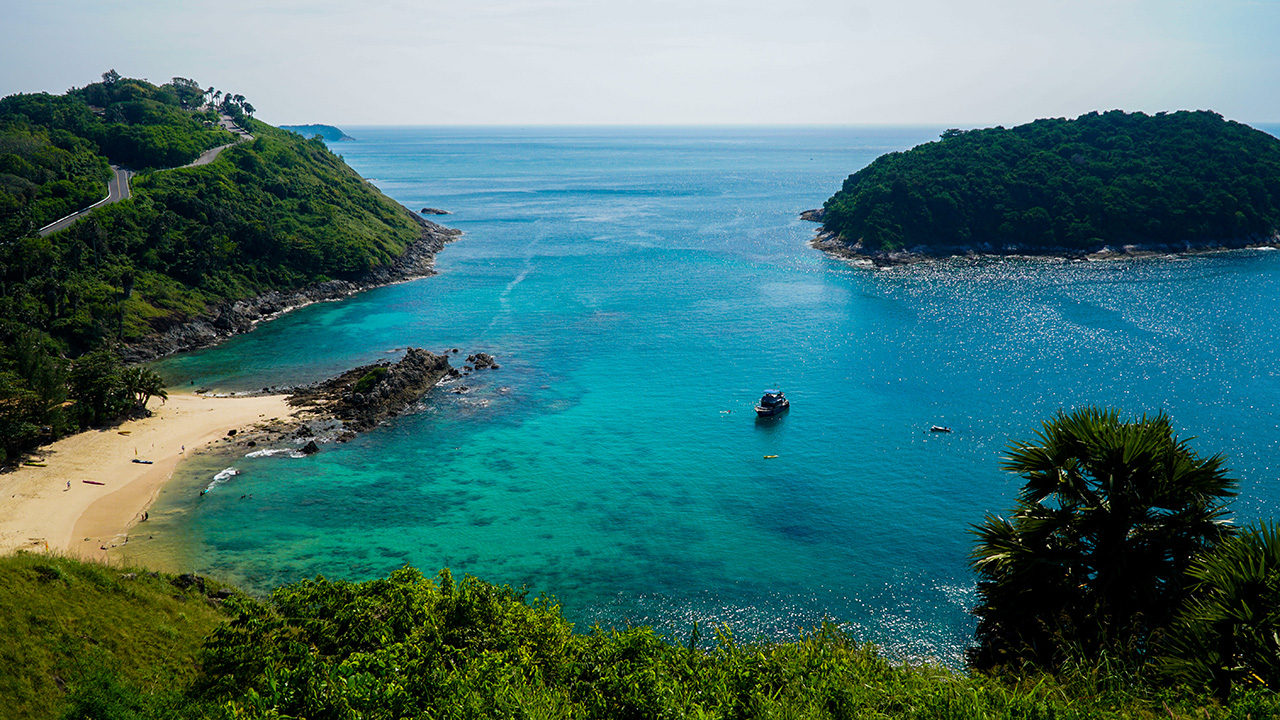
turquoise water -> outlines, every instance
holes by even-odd
[[[360,142],[332,145],[352,166],[406,206],[451,209],[442,222],[466,233],[438,257],[439,275],[305,308],[211,350],[170,359],[160,369],[177,382],[233,389],[312,380],[416,346],[491,352],[503,367],[468,378],[466,395],[436,389],[416,412],[311,458],[265,457],[237,459],[238,474],[196,499],[224,463],[190,462],[151,513],[159,534],[180,539],[192,568],[261,589],[315,574],[365,580],[408,562],[430,573],[442,567],[555,595],[579,625],[647,623],[684,637],[694,621],[729,624],[741,636],[785,637],[828,616],[895,653],[955,662],[972,632],[973,580],[966,567],[967,525],[1010,506],[1019,484],[996,466],[1006,440],[1025,437],[1058,408],[1105,403],[1137,412],[1165,410],[1204,453],[1224,451],[1241,482],[1240,519],[1277,516],[1280,422],[1279,253],[1259,251],[1098,263],[1011,260],[959,261],[877,271],[856,269],[806,247],[815,226],[796,219],[874,157],[936,137],[938,128],[732,130],[348,128]],[[756,420],[751,407],[765,387],[784,388],[794,407],[780,419]],[[933,423],[955,428],[948,436],[927,433]]]

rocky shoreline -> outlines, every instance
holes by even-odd
[[[1280,247],[1280,231],[1269,239],[1253,238],[1208,242],[1200,245],[1180,244],[1131,244],[1114,246],[1103,244],[1087,249],[1065,248],[1016,248],[1005,250],[986,244],[975,246],[918,246],[895,251],[865,251],[857,241],[852,243],[836,233],[820,230],[809,243],[811,247],[860,265],[879,268],[957,258],[1053,258],[1072,261],[1091,261],[1169,255],[1201,254],[1233,250]],[[821,209],[802,211],[800,219],[821,223],[824,215]]]
[[[414,215],[421,228],[420,238],[391,264],[375,267],[357,280],[330,280],[290,292],[273,291],[250,299],[231,302],[212,308],[192,319],[175,323],[123,348],[122,356],[126,363],[146,362],[180,352],[210,346],[234,335],[248,332],[260,322],[272,319],[297,308],[316,302],[342,299],[363,290],[435,274],[434,257],[445,245],[461,235],[461,231],[445,227]]]
[[[459,378],[481,370],[497,370],[499,366],[491,354],[479,353],[468,356],[468,363],[461,371],[450,364],[449,355],[458,353],[457,348],[437,354],[423,349],[410,347],[399,361],[393,363],[386,360],[357,367],[324,381],[291,388],[264,388],[263,393],[288,393],[287,403],[299,410],[289,419],[275,419],[249,427],[229,429],[223,443],[211,447],[216,453],[221,447],[237,452],[267,450],[286,450],[309,454],[317,452],[323,443],[345,442],[413,408],[426,393],[446,379]]]

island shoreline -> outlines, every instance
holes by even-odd
[[[1251,249],[1280,249],[1280,231],[1265,241],[1253,238],[1236,241],[1220,241],[1198,245],[1176,244],[1129,244],[1117,246],[1104,244],[1088,249],[1046,248],[1039,252],[1031,252],[1021,249],[1003,252],[987,247],[938,246],[926,249],[922,246],[904,250],[864,252],[858,243],[852,243],[838,234],[819,229],[807,244],[812,248],[860,267],[884,268],[960,259],[1053,259],[1067,262],[1092,261],[1105,261],[1167,256],[1190,256]],[[822,222],[822,210],[808,210],[800,214],[801,219],[811,222]]]

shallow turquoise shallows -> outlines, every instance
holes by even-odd
[[[1012,260],[955,261],[877,271],[855,268],[807,247],[816,226],[798,219],[799,211],[820,206],[847,175],[881,154],[933,139],[941,128],[731,130],[345,128],[359,141],[332,145],[352,166],[405,206],[449,209],[441,221],[466,233],[437,257],[440,275],[302,309],[212,350],[170,359],[160,367],[176,384],[238,389],[313,380],[417,346],[494,353],[502,369],[466,378],[467,394],[434,389],[420,409],[344,445],[328,445],[315,457],[261,456],[214,464],[206,458],[186,464],[152,511],[152,541],[134,537],[129,553],[181,552],[189,567],[261,589],[312,575],[366,580],[409,562],[431,574],[442,567],[556,596],[578,626],[648,623],[685,638],[694,622],[730,625],[739,636],[785,637],[830,617],[897,654],[956,662],[973,630],[974,579],[966,567],[970,524],[1008,509],[1020,484],[997,467],[1006,441],[1026,437],[1058,409],[1098,403],[1136,412],[1165,411],[1203,453],[1224,452],[1242,484],[1238,521],[1280,515],[1280,379],[1280,253],[1262,251],[1096,263]],[[763,389],[784,389],[793,407],[779,418],[757,421],[752,408]]]

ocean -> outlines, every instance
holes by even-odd
[[[1102,404],[1133,413],[1166,411],[1201,454],[1224,453],[1241,486],[1236,522],[1275,517],[1280,500],[1279,253],[1259,250],[1098,262],[1011,259],[957,260],[879,270],[858,268],[808,247],[816,226],[797,216],[822,204],[848,175],[882,154],[934,139],[943,128],[357,128],[331,148],[384,192],[411,208],[438,207],[453,213],[436,219],[465,233],[437,257],[438,275],[304,308],[217,347],[168,359],[157,367],[171,382],[230,391],[310,381],[417,347],[493,353],[502,367],[432,391],[416,410],[345,444],[303,459],[286,454],[188,461],[153,506],[146,537],[135,534],[125,558],[156,557],[260,591],[303,577],[369,579],[408,563],[430,574],[441,568],[554,596],[579,628],[651,624],[674,638],[687,638],[694,624],[728,627],[740,638],[784,639],[828,619],[895,656],[958,664],[974,629],[969,525],[1010,509],[1020,481],[998,469],[1001,452],[1060,409]],[[758,421],[751,410],[762,390],[784,389],[793,407],[779,418]]]

